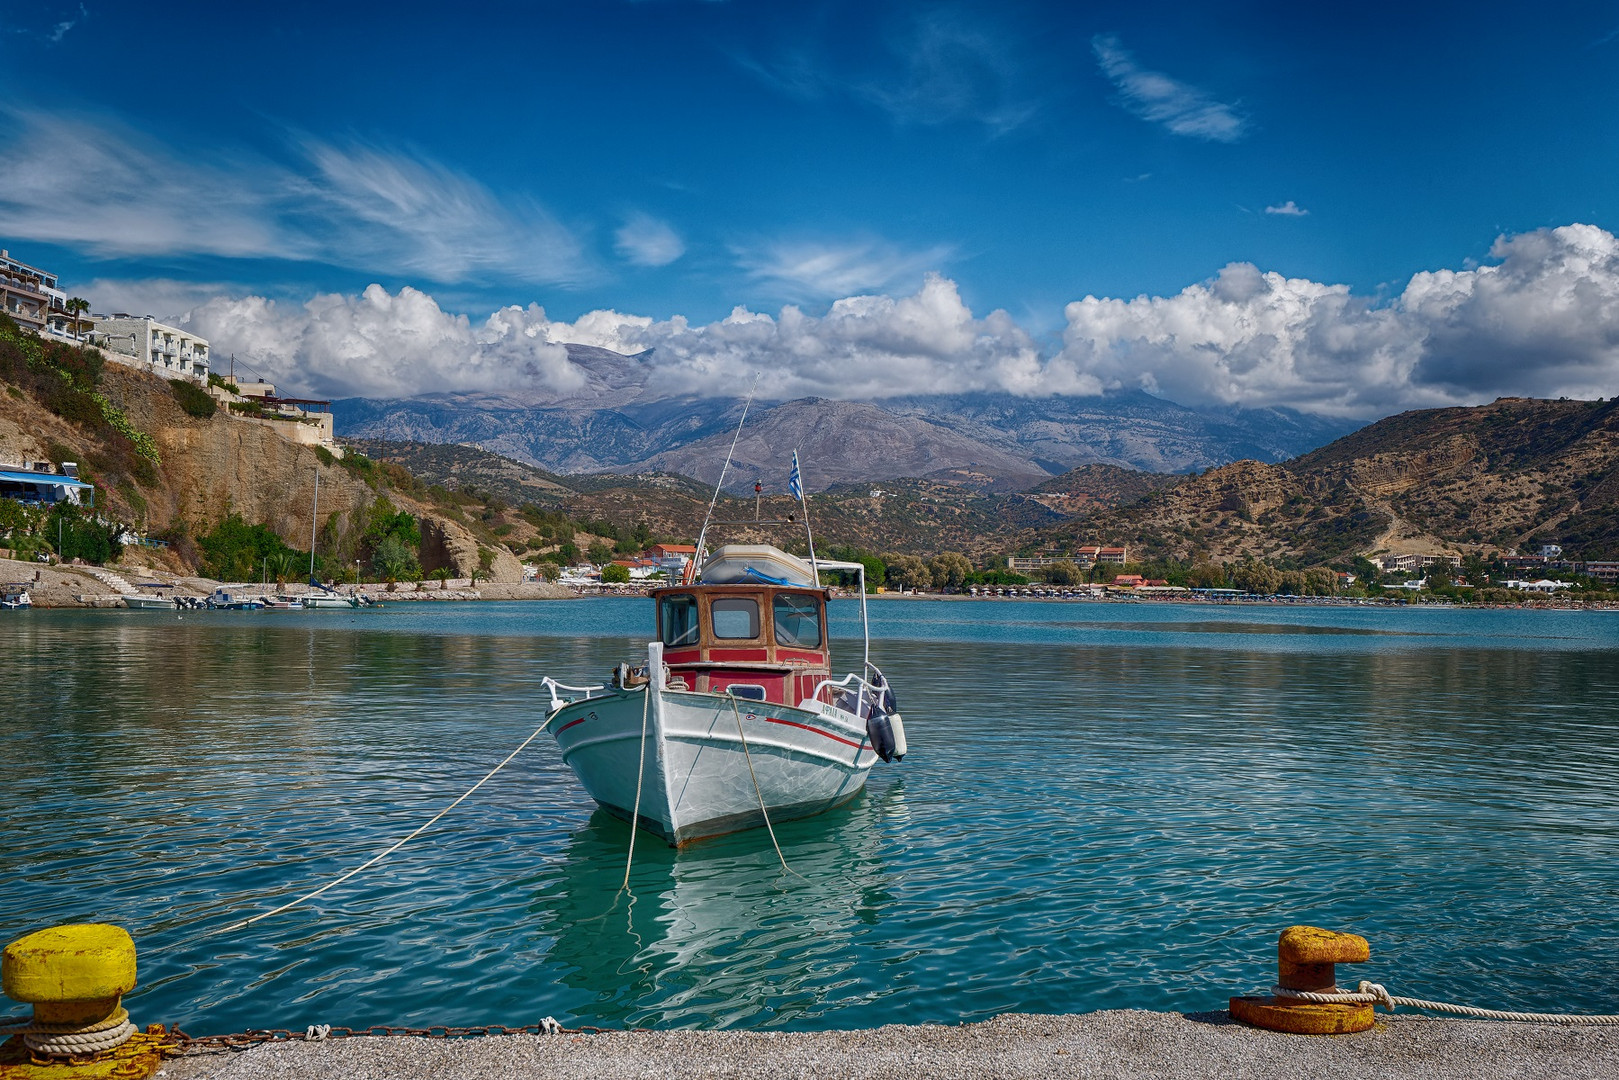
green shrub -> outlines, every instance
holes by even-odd
[[[169,384],[176,400],[183,410],[190,416],[201,419],[211,419],[217,411],[217,404],[214,398],[194,383],[184,379],[170,379]]]

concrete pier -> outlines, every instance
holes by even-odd
[[[1243,1078],[1249,1080],[1408,1078],[1415,1080],[1550,1080],[1619,1077],[1619,1027],[1576,1027],[1382,1015],[1373,1030],[1342,1036],[1290,1036],[1237,1025],[1223,1012],[1181,1014],[1122,1010],[1068,1016],[1012,1015],[964,1026],[888,1026],[870,1030],[825,1032],[693,1031],[492,1037],[458,1040],[359,1038],[280,1044],[167,1061],[159,1075],[169,1080],[313,1080],[340,1076],[344,1080],[441,1080],[545,1077],[557,1080],[713,1077],[759,1080],[814,1078],[870,1080],[979,1080],[983,1078]]]

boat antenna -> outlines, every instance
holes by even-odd
[[[693,557],[691,573],[695,574],[702,559],[705,547],[706,531],[708,527],[731,462],[740,434],[757,387],[761,372],[756,371],[755,378],[748,394],[729,450],[699,533]]]

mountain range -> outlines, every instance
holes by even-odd
[[[730,480],[739,490],[759,479],[771,492],[784,489],[791,452],[799,451],[807,488],[819,490],[843,483],[906,477],[954,481],[987,490],[1020,490],[1084,464],[1106,464],[1166,474],[1199,470],[1241,459],[1280,463],[1354,430],[1359,424],[1278,409],[1193,409],[1138,391],[1117,391],[1094,397],[1020,397],[1004,393],[911,395],[864,402],[817,397],[753,404],[738,443]],[[744,407],[739,397],[662,396],[652,380],[648,354],[630,356],[591,346],[568,345],[568,357],[582,378],[579,388],[560,393],[534,389],[504,393],[443,394],[406,399],[345,399],[332,403],[339,432],[346,437],[473,446],[561,474],[672,472],[715,483]]]

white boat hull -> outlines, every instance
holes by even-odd
[[[125,595],[120,598],[126,607],[132,609],[155,610],[167,610],[172,611],[176,609],[176,604],[172,598],[152,596],[134,595]]]
[[[591,796],[607,811],[630,821],[637,805],[637,765],[642,753],[645,709],[644,764],[640,772],[639,823],[674,845],[764,824],[761,801],[772,823],[818,813],[851,799],[862,790],[877,756],[869,744],[862,720],[849,713],[810,701],[800,708],[742,699],[719,694],[666,690],[658,693],[641,687],[562,705],[552,716],[551,727],[564,757]]]
[[[353,609],[359,606],[359,601],[351,597],[338,595],[305,595],[302,599],[303,606],[307,609]]]

